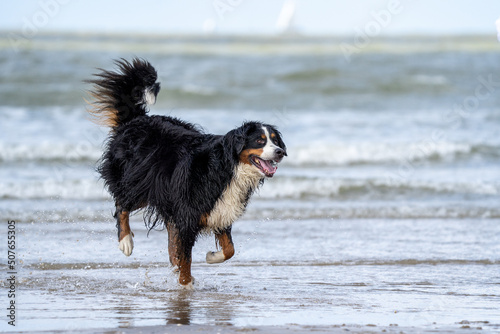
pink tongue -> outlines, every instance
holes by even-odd
[[[270,161],[262,160],[260,160],[261,165],[266,172],[272,174],[276,173],[277,167],[271,165]]]

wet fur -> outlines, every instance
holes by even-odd
[[[278,139],[276,143],[286,156],[286,148],[277,129],[270,125],[257,122],[247,122],[223,135],[206,134],[197,126],[173,117],[156,115],[148,116],[147,102],[154,101],[159,90],[156,71],[149,63],[135,58],[132,63],[123,60],[117,61],[118,71],[114,72],[101,70],[94,80],[86,81],[94,85],[91,94],[93,98],[91,113],[99,123],[108,125],[112,128],[101,160],[97,169],[116,203],[117,216],[143,208],[145,224],[151,229],[172,224],[178,232],[185,255],[190,258],[191,248],[200,232],[208,229],[216,232],[226,229],[230,232],[230,226],[244,211],[249,200],[256,188],[264,182],[264,176],[243,159],[245,150],[258,149],[251,138],[262,136],[263,126],[274,133]]]

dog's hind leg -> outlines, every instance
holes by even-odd
[[[178,278],[179,284],[186,289],[193,289],[194,278],[191,275],[191,258],[192,248],[195,241],[188,238],[181,238],[178,228],[172,223],[166,223],[168,234],[168,249],[170,262],[174,268],[174,271],[179,275]]]
[[[179,269],[179,256],[178,254],[180,241],[179,238],[179,233],[177,229],[174,225],[173,223],[166,223],[166,225],[168,233],[168,245],[169,259],[171,264],[175,269],[177,272]]]
[[[190,290],[193,289],[194,278],[191,275],[191,260],[192,244],[191,246],[181,247],[183,250],[179,254],[179,282],[182,288]]]
[[[231,258],[235,254],[234,246],[231,235],[231,226],[223,231],[215,233],[216,242],[221,246],[222,250],[215,252],[208,252],[206,256],[206,262],[210,264],[221,263]]]
[[[117,220],[118,239],[119,243],[119,248],[126,256],[130,256],[132,253],[134,245],[133,240],[134,235],[130,228],[129,221],[129,212],[125,210],[118,206],[115,213],[115,217]]]
[[[181,238],[177,249],[178,259],[179,277],[178,281],[182,288],[190,290],[193,289],[194,279],[191,274],[192,250],[195,240],[190,238]]]

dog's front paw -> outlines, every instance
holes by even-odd
[[[181,289],[186,290],[194,290],[195,279],[192,275],[190,278],[190,282],[185,284],[184,285],[185,280],[181,280],[179,276],[178,282]]]
[[[215,252],[208,252],[206,255],[206,262],[210,264],[212,264],[221,263],[225,261],[225,257],[222,250],[221,251]]]
[[[119,243],[119,248],[126,256],[130,256],[132,253],[134,245],[133,243],[133,239],[131,234],[127,234]]]
[[[194,279],[193,281],[188,283],[189,284],[182,285],[184,284],[180,284],[181,289],[185,290],[190,291],[194,290]]]

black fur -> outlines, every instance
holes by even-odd
[[[118,72],[103,71],[96,75],[98,79],[87,81],[95,85],[92,94],[96,100],[93,105],[96,109],[91,112],[112,127],[105,151],[97,169],[114,199],[117,207],[117,214],[123,210],[130,212],[144,208],[145,222],[148,228],[163,227],[167,224],[173,224],[178,231],[188,254],[202,228],[200,221],[203,215],[209,214],[233,178],[236,166],[240,163],[240,155],[244,149],[257,147],[253,139],[260,136],[262,126],[266,126],[276,134],[278,145],[286,156],[286,147],[275,127],[258,122],[248,122],[224,135],[206,134],[197,126],[172,117],[155,115],[147,116],[147,106],[143,98],[145,90],[151,92],[156,96],[159,90],[156,71],[147,61],[135,59],[130,63],[123,59],[117,62]],[[253,189],[249,189],[246,195],[246,202],[250,198]]]
[[[94,89],[91,93],[95,99],[93,103],[96,108],[92,113],[99,119],[104,113],[105,118],[102,123],[116,127],[140,116],[145,116],[148,111],[147,105],[143,99],[144,90],[148,89],[156,96],[160,89],[160,84],[156,83],[157,77],[157,73],[153,66],[147,61],[136,58],[131,63],[124,59],[115,62],[119,69],[119,72],[106,71],[100,68],[101,73],[94,75],[101,79],[87,80],[84,82],[94,84]]]

